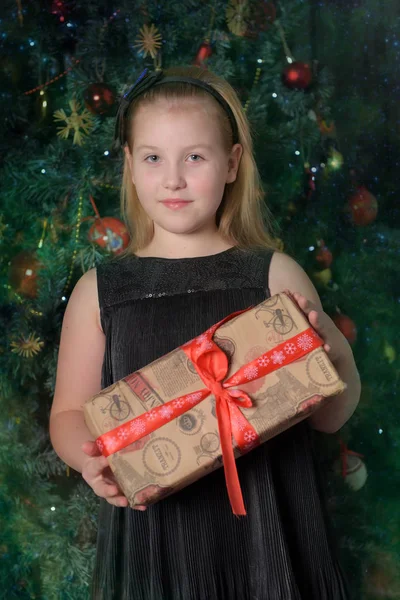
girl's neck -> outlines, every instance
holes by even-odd
[[[217,254],[226,250],[234,246],[234,243],[221,237],[220,235],[208,236],[191,240],[187,238],[183,241],[177,240],[173,241],[159,240],[153,239],[148,246],[137,251],[135,255],[141,257],[176,258],[193,258],[197,257]]]

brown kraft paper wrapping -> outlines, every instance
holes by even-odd
[[[132,508],[139,505],[149,505],[181,489],[223,465],[214,396],[210,396],[184,414],[150,434],[109,456],[108,461],[118,483]],[[347,385],[339,377],[323,348],[318,348],[302,358],[265,376],[236,387],[248,393],[253,402],[253,408],[240,410],[257,432],[262,443],[273,437],[309,416],[332,396],[343,392]],[[95,438],[175,398],[204,389],[204,384],[193,365],[182,349],[178,348],[136,372],[105,389],[86,402],[83,408],[87,426]],[[214,335],[214,341],[225,353],[229,360],[229,369],[226,379],[235,373],[238,369],[281,343],[310,328],[310,323],[294,301],[283,293],[274,296],[220,326]],[[235,458],[241,455],[233,440]]]

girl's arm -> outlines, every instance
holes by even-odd
[[[321,408],[312,414],[308,419],[314,429],[327,433],[333,433],[337,431],[350,419],[358,404],[361,392],[361,383],[351,347],[346,339],[323,309],[317,291],[305,272],[292,258],[282,252],[275,252],[271,261],[269,277],[269,288],[272,295],[288,290],[294,295],[299,306],[307,316],[311,324],[325,341],[324,348],[327,352],[341,379],[347,384],[347,388],[343,393],[334,396]]]
[[[61,334],[55,391],[50,417],[50,438],[56,452],[64,462],[81,473],[84,461],[88,458],[81,448],[83,443],[93,439],[84,421],[83,404],[93,395],[101,390],[101,372],[105,346],[105,337],[101,329],[99,314],[96,269],[91,269],[80,279],[74,289],[65,312]]]
[[[78,282],[72,294],[64,316],[59,352],[55,393],[50,418],[50,435],[53,446],[56,452],[64,462],[82,474],[83,479],[91,486],[96,495],[107,500],[111,504],[118,507],[125,507],[129,504],[119,487],[105,457],[101,455],[84,421],[83,404],[101,390],[101,375],[105,346],[105,337],[101,327],[98,299],[96,271],[94,269],[87,272]],[[144,506],[134,507],[139,510],[146,510]]]

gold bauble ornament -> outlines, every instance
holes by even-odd
[[[312,275],[314,280],[321,285],[327,287],[332,278],[332,272],[330,268],[326,268],[318,272],[314,272]]]
[[[396,351],[393,346],[392,346],[387,342],[385,340],[384,351],[384,355],[390,364],[392,364],[396,359]]]

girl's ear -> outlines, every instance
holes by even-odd
[[[233,183],[236,179],[241,157],[243,152],[243,148],[241,144],[235,144],[232,149],[229,159],[228,172],[227,179],[226,183]]]
[[[125,144],[124,149],[125,156],[128,162],[131,174],[132,180],[133,184],[134,183],[133,176],[133,164],[132,155],[130,152],[130,150],[128,144]]]

